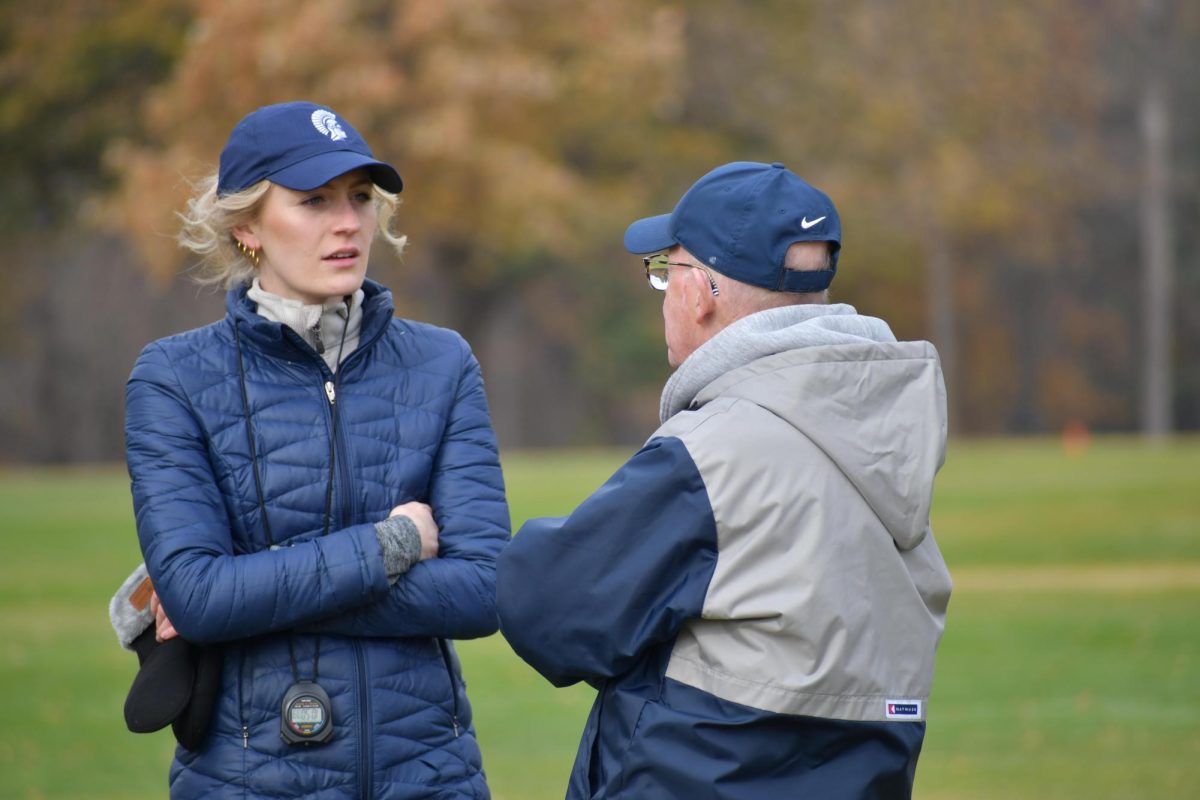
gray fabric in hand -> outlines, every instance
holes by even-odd
[[[133,650],[133,643],[146,629],[155,625],[155,619],[149,605],[151,585],[147,584],[147,588],[143,589],[142,584],[150,580],[144,563],[138,566],[123,583],[109,603],[110,621],[122,648]]]
[[[421,541],[417,525],[406,515],[396,515],[375,524],[376,534],[382,550],[386,572],[390,583],[394,584],[401,574],[407,572],[421,557]]]

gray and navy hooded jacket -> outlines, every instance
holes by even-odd
[[[952,583],[928,525],[934,476],[943,462],[947,427],[944,386],[936,351],[928,342],[897,342],[886,324],[843,305],[802,305],[759,312],[729,326],[690,356],[668,382],[662,397],[662,425],[641,450],[568,517],[529,520],[502,555],[498,567],[498,605],[502,630],[516,652],[556,686],[586,680],[598,689],[569,783],[567,798],[908,798],[924,733],[927,700]]]

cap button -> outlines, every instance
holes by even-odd
[[[784,164],[779,162],[773,162],[770,166],[777,169],[784,169],[786,168]]]

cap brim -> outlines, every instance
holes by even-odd
[[[629,252],[636,254],[645,254],[657,252],[668,249],[677,244],[670,232],[669,225],[671,214],[664,214],[635,221],[627,228],[624,238],[624,245]]]
[[[390,165],[353,151],[336,151],[321,153],[265,176],[273,183],[298,191],[308,191],[317,188],[346,173],[359,168],[367,168],[372,181],[387,192],[398,193],[402,190],[403,183],[397,171]]]

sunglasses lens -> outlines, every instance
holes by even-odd
[[[668,259],[665,254],[657,254],[659,255],[644,257],[643,260],[646,266],[646,271],[648,280],[652,288],[659,291],[666,291],[669,268]]]

